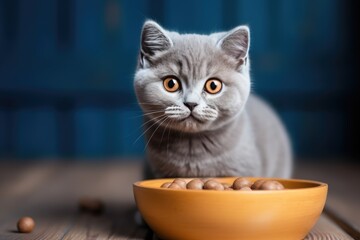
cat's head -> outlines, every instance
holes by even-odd
[[[153,21],[146,21],[143,27],[141,37],[141,48],[134,83],[136,94],[140,105],[146,117],[154,120],[166,127],[188,132],[197,132],[217,129],[230,121],[242,111],[250,92],[249,61],[248,55],[250,42],[249,28],[245,26],[239,26],[228,32],[215,33],[210,35],[184,34],[167,31]]]

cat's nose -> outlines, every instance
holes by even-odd
[[[184,105],[188,107],[190,110],[191,112],[198,104],[194,102],[184,102]]]

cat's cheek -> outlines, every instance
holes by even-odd
[[[224,94],[224,99],[221,101],[226,103],[223,107],[229,115],[232,115],[238,113],[243,107],[246,100],[248,96],[247,94],[241,91],[241,89],[232,88],[234,89],[229,90],[227,94],[225,96]]]
[[[177,102],[180,96],[179,97],[180,92],[169,92],[165,90],[162,83],[160,82],[156,82],[149,84],[144,92],[144,94],[148,100],[149,102],[160,103],[164,108],[173,105],[178,105]]]

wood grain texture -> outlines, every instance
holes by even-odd
[[[335,224],[328,218],[324,215],[322,215],[319,219],[317,223],[311,231],[304,239],[305,240],[352,240],[355,238],[353,238],[344,232]],[[155,235],[155,234],[153,234],[151,239],[154,240],[162,240]]]
[[[327,217],[324,215],[322,215],[315,226],[307,236],[304,240],[320,240],[324,239],[329,240],[352,240],[353,238],[346,233],[338,226],[334,223]]]
[[[56,164],[39,164],[20,166],[5,164],[0,165],[0,173],[6,173],[0,177],[0,239],[22,239],[26,240],[37,239],[108,239],[121,240],[125,239],[136,240],[144,239],[148,240],[157,239],[151,230],[145,227],[137,226],[134,220],[134,214],[136,210],[132,192],[132,183],[141,179],[141,163],[118,162],[101,164],[93,164],[88,163]],[[327,216],[323,214],[318,222],[306,239],[354,239]],[[98,198],[104,201],[106,209],[102,215],[92,215],[78,211],[78,198],[88,196]],[[35,231],[29,234],[21,234],[16,232],[16,222],[18,218],[25,215],[31,215],[37,223]],[[311,174],[317,174],[316,170],[307,171],[304,167],[304,172],[298,172],[303,176],[311,178]],[[332,195],[342,200],[347,197],[336,195],[342,193],[333,190]],[[326,174],[322,177],[327,180]],[[347,203],[354,201],[350,199]]]
[[[135,168],[130,165],[115,168],[111,165],[107,166],[89,165],[84,166],[79,164],[77,165],[66,165],[58,168],[49,179],[43,181],[40,188],[33,193],[22,194],[20,198],[12,195],[5,198],[13,200],[4,208],[7,209],[5,215],[1,210],[0,217],[0,239],[70,239],[73,234],[77,236],[76,231],[83,228],[86,229],[88,235],[84,234],[84,236],[90,236],[98,234],[101,238],[106,235],[111,239],[122,239],[121,236],[128,236],[135,231],[135,223],[132,221],[135,210],[132,194],[132,182],[139,180],[140,169],[137,165]],[[89,196],[102,199],[108,208],[103,217],[98,219],[93,216],[88,216],[78,211],[78,199],[83,196]],[[16,220],[23,215],[29,215],[33,217],[37,224],[35,231],[30,234],[22,234],[16,233]],[[34,174],[39,173],[35,168]]]
[[[327,183],[329,186],[327,202],[327,206],[334,212],[352,225],[356,231],[360,232],[360,209],[359,205],[360,201],[360,164],[344,165],[330,162],[325,164],[316,164],[312,163],[302,164],[298,164],[296,168],[295,177],[300,178],[316,180]]]
[[[360,233],[357,229],[357,228],[352,222],[348,222],[342,217],[328,207],[326,207],[324,211],[324,214],[330,219],[339,227],[353,238],[357,240],[360,240]]]
[[[38,186],[42,185],[43,181],[48,177],[57,169],[56,166],[49,164],[43,164],[25,165],[20,167],[16,164],[9,164],[1,167],[0,176],[0,193],[3,197],[0,199],[0,203],[6,200],[20,197],[22,195],[26,195],[32,192]]]

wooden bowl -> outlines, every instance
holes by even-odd
[[[149,225],[159,238],[169,240],[218,240],[222,239],[227,240],[251,239],[298,240],[303,239],[315,224],[323,210],[326,200],[328,186],[324,183],[306,180],[295,180],[271,178],[283,184],[286,190],[230,191],[171,189],[159,188],[163,184],[174,179],[161,179],[141,181],[133,184],[134,195],[137,206],[145,221]],[[219,182],[231,184],[236,178],[230,177],[228,178],[216,178]],[[261,178],[249,178],[252,182]]]

